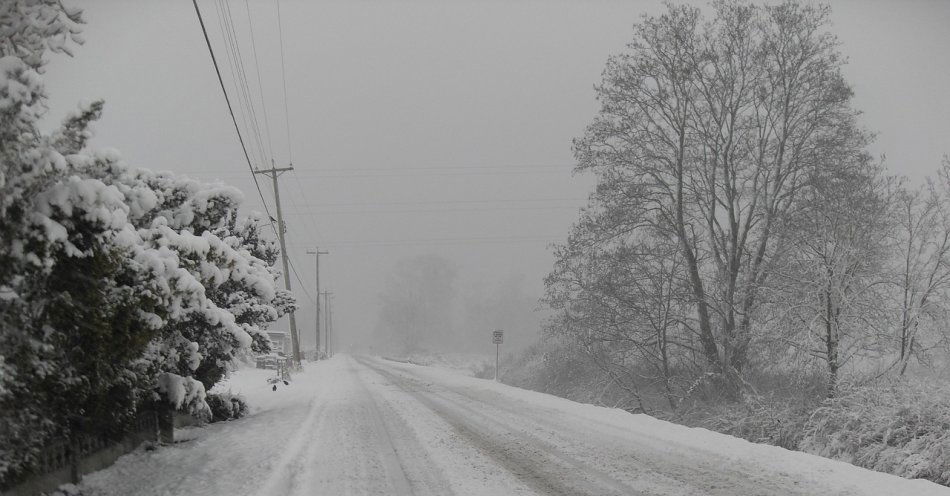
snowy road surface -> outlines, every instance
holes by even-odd
[[[267,371],[250,369],[237,372],[229,387],[244,394],[254,406],[252,415],[244,419],[181,431],[186,441],[149,452],[141,450],[120,459],[113,467],[87,476],[82,486],[85,495],[508,495],[843,495],[847,494],[908,495],[950,494],[950,489],[924,481],[910,481],[809,455],[748,442],[700,429],[691,429],[619,410],[591,406],[464,376],[448,370],[397,363],[378,358],[341,356],[309,366],[291,385],[273,392],[266,383]]]

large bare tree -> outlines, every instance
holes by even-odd
[[[574,141],[580,169],[594,171],[600,182],[592,201],[623,235],[662,236],[675,241],[692,303],[698,342],[710,369],[735,379],[747,363],[762,289],[787,249],[787,226],[798,213],[814,170],[828,166],[826,156],[840,156],[841,141],[832,138],[845,134],[859,135],[851,105],[852,92],[841,73],[843,62],[836,39],[827,31],[829,9],[790,1],[772,7],[732,1],[714,3],[712,19],[705,20],[698,8],[671,5],[659,16],[645,17],[635,28],[635,36],[625,53],[610,57],[597,93],[602,109],[582,137]],[[622,212],[623,220],[609,212]]]

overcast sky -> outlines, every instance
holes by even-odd
[[[289,227],[289,254],[312,296],[314,261],[304,251],[317,245],[332,252],[321,263],[323,289],[336,291],[335,321],[342,340],[364,336],[375,324],[377,296],[394,263],[402,257],[434,252],[456,263],[461,282],[491,286],[513,275],[525,275],[526,290],[541,295],[541,280],[553,263],[547,244],[563,239],[591,187],[590,178],[572,177],[571,139],[581,133],[597,109],[593,90],[607,57],[623,48],[639,15],[661,9],[657,1],[281,0],[288,111],[284,112],[278,27],[275,0],[248,0],[266,112],[262,113],[245,1],[231,0],[229,6],[261,128],[262,154],[253,138],[249,146],[254,157],[273,155],[280,167],[292,161],[295,172],[281,177],[281,193]],[[243,190],[252,209],[261,208],[222,95],[190,0],[97,0],[84,2],[87,41],[74,58],[54,57],[46,72],[53,122],[84,99],[104,98],[107,106],[93,145],[117,148],[131,165],[187,174],[205,180],[220,179]],[[950,1],[832,1],[834,28],[850,61],[846,69],[867,128],[879,133],[873,152],[886,154],[891,170],[919,179],[937,167],[950,146]],[[236,95],[216,1],[200,0],[200,5],[230,93]],[[304,343],[312,342],[312,309],[297,280],[293,282],[305,310],[300,317]],[[268,181],[263,183],[266,202],[274,204]],[[289,118],[289,152],[285,116]]]

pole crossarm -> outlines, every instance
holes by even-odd
[[[268,174],[266,175],[274,174],[278,174],[285,172],[294,170],[293,166],[281,168],[273,167],[269,169],[254,169],[252,173],[259,174]]]

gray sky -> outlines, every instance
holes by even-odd
[[[553,263],[547,244],[564,238],[593,181],[571,175],[571,139],[581,133],[597,109],[593,91],[607,57],[623,48],[640,13],[660,10],[658,1],[283,0],[280,4],[284,37],[292,159],[296,172],[282,177],[282,199],[290,230],[290,256],[312,295],[314,262],[304,251],[317,244],[332,253],[322,261],[322,286],[337,292],[334,314],[340,336],[363,336],[375,323],[377,295],[393,264],[400,258],[425,253],[437,253],[458,264],[461,281],[491,286],[513,274],[524,274],[529,290],[541,295],[541,280]],[[73,59],[55,56],[47,71],[47,86],[52,98],[49,119],[58,120],[81,99],[105,98],[107,105],[93,145],[118,148],[129,164],[225,181],[244,190],[250,208],[261,209],[189,0],[84,1],[87,41]],[[846,69],[867,127],[879,134],[873,152],[886,153],[891,170],[918,179],[936,168],[950,145],[950,1],[832,1],[834,28],[850,61]],[[274,0],[249,0],[274,158],[283,166],[289,161]],[[260,124],[264,127],[244,1],[229,2]],[[230,94],[236,96],[214,0],[199,0]],[[312,310],[305,294],[297,292],[306,309],[300,317],[305,342],[312,342]],[[273,206],[269,183],[263,183],[266,201]],[[266,129],[261,130],[263,144],[268,150]]]

